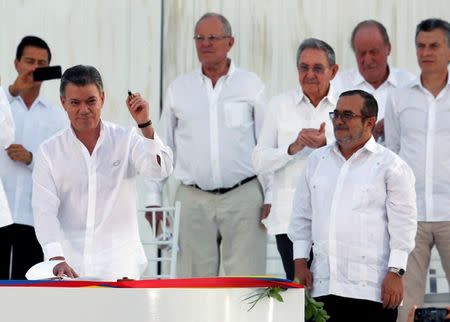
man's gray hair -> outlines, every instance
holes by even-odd
[[[296,58],[296,64],[298,69],[299,67],[299,59],[302,53],[305,49],[315,49],[322,50],[326,54],[329,66],[332,66],[336,64],[335,52],[334,51],[332,47],[327,43],[326,42],[319,39],[313,38],[308,38],[303,41],[298,48]]]
[[[356,34],[359,30],[359,29],[367,27],[374,27],[378,30],[382,37],[384,45],[386,46],[390,46],[390,43],[389,36],[386,29],[383,24],[375,20],[366,20],[357,24],[353,30],[351,35],[350,44],[353,51],[355,50],[354,41]]]
[[[450,47],[450,24],[446,21],[441,19],[435,18],[430,18],[432,19],[427,19],[422,21],[417,25],[416,30],[415,38],[416,40],[419,33],[420,32],[429,32],[438,29],[442,30],[444,33],[446,41],[448,47]]]
[[[221,22],[223,26],[223,30],[225,35],[228,36],[232,36],[232,29],[230,24],[228,20],[222,15],[217,13],[209,12],[207,13],[206,13],[196,22],[194,32],[196,32],[199,24],[202,20],[213,17],[218,18]]]
[[[67,69],[63,74],[61,78],[60,91],[60,96],[65,96],[65,89],[68,84],[71,83],[77,86],[84,86],[92,84],[96,85],[100,93],[103,93],[103,84],[101,76],[99,72],[95,67],[86,65],[77,65]]]

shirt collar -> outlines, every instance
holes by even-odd
[[[103,142],[105,134],[105,126],[104,122],[100,119],[100,133],[96,143],[96,147],[94,150]],[[70,124],[69,128],[70,134],[73,140],[75,140],[81,146],[83,146],[83,143],[78,139],[72,126]]]
[[[230,65],[227,74],[225,75],[227,83],[231,78],[232,78],[235,73],[237,68],[236,67],[234,61],[230,58],[228,58],[230,62]],[[200,66],[196,71],[196,73],[202,80],[209,79],[202,71],[202,67]]]
[[[369,140],[366,142],[364,146],[354,153],[355,154],[359,154],[363,152],[361,151],[367,151],[372,153],[376,153],[379,151],[379,147],[375,140],[373,136],[371,136]],[[333,144],[333,148],[334,153],[338,154],[338,155],[342,156],[342,155],[339,149],[338,143],[337,141]]]
[[[40,105],[47,108],[51,106],[51,104],[44,98],[40,95],[39,95],[31,105],[32,107],[39,104]],[[25,104],[21,96],[20,95],[15,97],[13,95],[12,99],[14,100],[16,100],[20,101],[25,107]]]
[[[388,77],[383,84],[387,82],[391,84],[395,87],[397,87],[399,83],[399,81],[395,73],[388,63],[388,68],[389,72]],[[353,78],[353,86],[356,87],[361,84],[366,83],[369,85],[373,87],[372,85],[365,80],[357,68],[356,72]]]
[[[332,84],[330,82],[330,86],[327,95],[322,100],[326,99],[331,104],[335,106],[337,104],[338,96]],[[309,102],[309,98],[304,94],[300,85],[299,83],[296,93],[295,98],[295,102],[297,105],[301,103],[303,99],[304,99]]]
[[[410,82],[407,86],[411,87],[419,87],[424,88],[421,82],[420,75],[419,75]],[[450,73],[448,73],[447,81],[446,85],[449,86],[450,84]]]

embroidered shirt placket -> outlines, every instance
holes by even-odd
[[[336,257],[338,253],[336,241],[336,228],[338,220],[337,213],[340,207],[340,203],[342,199],[341,196],[344,184],[348,173],[351,160],[342,160],[344,161],[342,165],[337,179],[335,192],[334,192],[330,211],[329,234],[330,246],[329,252],[330,256],[329,257],[330,285],[329,286],[330,290],[334,289],[335,285],[334,284],[337,280],[336,271],[337,273],[337,262]],[[342,158],[341,155],[337,157]]]

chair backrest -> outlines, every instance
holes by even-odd
[[[150,213],[148,217],[151,223],[151,238],[143,245],[147,247],[153,247],[154,249],[146,251],[148,263],[150,265],[154,264],[156,274],[142,276],[142,278],[176,278],[176,272],[179,232],[181,203],[177,200],[174,207],[145,208],[139,211],[141,213]],[[158,225],[157,223],[157,216],[162,213],[162,218]]]

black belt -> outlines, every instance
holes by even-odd
[[[233,186],[228,188],[219,188],[211,190],[205,190],[199,187],[198,185],[194,184],[188,185],[194,187],[203,191],[206,192],[214,194],[224,194],[242,185],[243,185],[256,178],[256,176],[251,176],[253,177],[249,177],[239,182]]]

